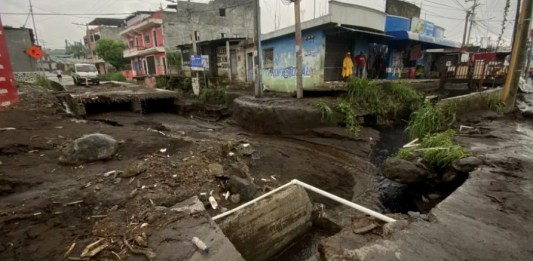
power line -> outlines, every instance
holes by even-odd
[[[458,0],[455,0],[456,3],[462,8],[464,9],[462,10],[466,10],[464,11],[469,10],[463,6]]]
[[[104,16],[125,15],[129,15],[132,13],[97,13],[99,14],[91,13],[43,13],[33,13],[33,15],[40,16]],[[0,12],[1,15],[26,15],[29,13],[17,12]]]

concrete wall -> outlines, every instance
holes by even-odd
[[[258,202],[254,205],[237,212],[227,217],[219,224],[225,234],[241,254],[245,260],[251,260],[258,261],[267,260],[286,247],[287,245],[307,231],[311,226],[311,217],[312,205],[308,196],[305,190],[298,186],[291,186],[265,199]]]
[[[13,72],[32,72],[38,70],[37,65],[37,61],[24,52],[33,45],[32,30],[28,29],[12,28],[4,27],[4,31],[6,39]]]
[[[273,67],[263,69],[263,82],[266,90],[270,90],[284,92],[294,92],[296,89],[296,68],[295,45],[295,40],[293,35],[287,35],[287,36],[276,38],[262,43],[262,47],[263,51],[272,49],[274,53]],[[303,65],[302,69],[303,77],[303,85],[305,89],[318,88],[324,81],[325,38],[324,33],[319,29],[307,30],[302,33],[302,47]]]
[[[405,17],[411,19],[414,17],[420,17],[420,13],[421,11],[419,7],[414,4],[405,1],[399,0],[387,0],[386,3],[386,13],[390,15],[399,16]]]
[[[333,1],[332,0],[329,4],[330,13],[332,22],[347,25],[351,25],[373,29],[377,31],[384,31],[385,25],[386,14],[378,10],[372,8],[345,3]]]
[[[192,44],[191,35],[194,31],[200,32],[200,38],[199,42],[221,39],[221,33],[225,33],[228,38],[234,38],[237,36],[247,38],[253,38],[253,33],[254,9],[253,0],[216,0],[206,4],[182,1],[178,2],[178,8],[177,13],[167,12],[163,12],[163,22],[165,42],[165,48],[175,49],[177,45]],[[220,16],[219,11],[220,8],[225,8],[225,16]]]
[[[437,104],[439,106],[451,106],[456,108],[456,113],[461,114],[466,113],[478,110],[486,110],[490,109],[489,106],[489,102],[488,102],[491,97],[500,97],[502,92],[501,88],[493,89],[481,92],[475,92],[470,94],[459,96],[449,98],[440,100]]]

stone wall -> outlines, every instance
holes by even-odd
[[[38,77],[43,74],[40,72],[14,72],[13,74],[16,82],[36,82]]]
[[[419,7],[414,4],[405,1],[399,0],[387,0],[386,3],[386,13],[390,15],[392,15],[404,17],[411,19],[414,17],[420,17],[420,13],[421,13],[420,7]]]

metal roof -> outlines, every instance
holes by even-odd
[[[97,26],[113,26],[120,27],[124,25],[124,19],[114,18],[95,18],[95,19],[91,21],[88,25]]]

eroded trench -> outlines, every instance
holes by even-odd
[[[422,185],[413,186],[399,184],[384,178],[380,173],[380,168],[384,161],[408,141],[405,135],[404,126],[383,127],[375,126],[370,117],[367,121],[367,127],[374,127],[379,133],[379,141],[370,146],[370,151],[365,152],[368,157],[362,157],[360,149],[361,141],[350,141],[341,136],[317,134],[304,134],[300,133],[296,136],[286,133],[268,136],[260,135],[255,138],[259,143],[264,142],[272,146],[279,146],[282,152],[284,146],[299,146],[307,149],[309,154],[315,151],[314,156],[302,160],[299,165],[308,164],[311,169],[325,161],[332,162],[336,161],[337,167],[321,168],[315,172],[309,172],[305,169],[294,168],[289,170],[293,173],[282,179],[287,182],[291,179],[296,178],[309,183],[341,197],[349,199],[363,190],[377,200],[365,202],[367,207],[386,213],[428,212],[431,208],[422,208],[417,203],[422,195],[430,191]],[[321,241],[337,233],[341,230],[340,224],[335,224],[329,220],[315,220],[312,227],[305,233],[283,248],[269,260],[315,260],[319,258],[319,246]],[[174,114],[186,111],[191,115],[205,110],[190,111],[190,108],[181,108],[177,106],[173,99],[162,99],[158,100],[147,100],[142,103],[142,113],[146,115],[152,113],[167,113]],[[124,111],[130,111],[132,107],[131,103],[107,101],[103,103],[85,103],[86,114],[91,116],[109,112]],[[356,165],[364,165],[371,164],[378,168],[371,170],[367,170],[371,175],[368,187],[358,187],[354,184],[356,179],[349,169]],[[278,165],[277,172],[285,172],[288,165],[291,160],[289,156],[286,165],[281,162],[269,162],[269,155],[264,152],[258,164],[251,166],[251,170],[260,172],[263,165]],[[315,203],[321,203],[331,210],[341,209],[339,204],[309,192],[310,199]],[[465,178],[443,189],[447,196],[463,183]],[[218,115],[216,119],[224,119],[223,115]],[[346,144],[339,147],[339,141]],[[357,162],[353,162],[353,158],[358,158]],[[268,171],[276,171],[275,167]],[[267,119],[267,115],[260,116]],[[271,139],[276,142],[267,141]]]

